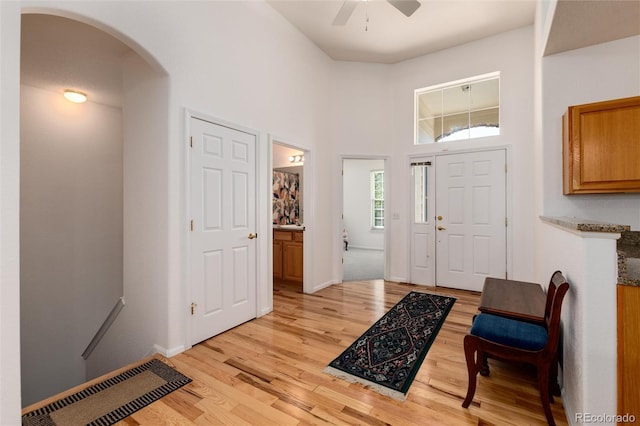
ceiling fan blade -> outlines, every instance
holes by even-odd
[[[421,5],[419,1],[415,0],[389,0],[387,1],[406,16],[410,17]]]
[[[332,25],[345,25],[349,19],[353,12],[359,1],[360,0],[345,0],[334,20]]]

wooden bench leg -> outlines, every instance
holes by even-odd
[[[485,377],[490,375],[490,372],[488,362],[488,358],[486,354],[487,353],[481,352],[483,351],[478,351],[478,369],[481,376],[485,376]]]
[[[464,339],[464,348],[466,361],[468,372],[468,387],[466,396],[461,407],[468,408],[472,401],[476,388],[476,378],[478,371],[478,366],[482,361],[480,358],[481,356],[477,349],[477,341],[475,337],[467,334]],[[478,357],[476,359],[476,352]]]
[[[550,398],[552,398],[549,392],[549,370],[548,366],[546,367],[538,365],[537,368],[538,383],[540,394],[540,396],[544,412],[549,426],[555,426],[555,422],[551,411],[550,402]]]

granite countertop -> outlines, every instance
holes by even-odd
[[[640,286],[640,231],[631,231],[630,226],[615,224],[599,221],[567,217],[549,217],[541,216],[541,220],[547,223],[554,224],[572,231],[612,233],[620,233],[620,237],[617,241],[618,275],[618,284]]]
[[[274,230],[291,231],[304,231],[306,226],[302,225],[295,225],[291,224],[287,225],[279,225],[273,224],[275,225],[272,225]]]
[[[611,224],[606,222],[576,218],[568,217],[554,217],[540,216],[541,220],[545,222],[555,224],[568,229],[586,232],[596,232],[619,233],[630,231],[630,226],[628,225]]]
[[[619,239],[617,244],[618,264],[618,273],[619,283],[622,284],[640,286],[640,231],[626,231],[621,234],[621,238]]]

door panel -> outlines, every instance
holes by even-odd
[[[256,139],[255,135],[195,118],[190,119],[193,146],[190,152],[190,211],[193,222],[190,238],[191,253],[190,268],[190,291],[192,306],[191,339],[194,344],[256,317],[256,261],[256,242],[248,236],[256,231]]]
[[[203,281],[208,284],[204,288],[204,303],[203,308],[205,314],[211,314],[221,310],[223,308],[222,303],[222,285],[223,281],[222,272],[223,271],[222,262],[223,254],[221,250],[212,251],[203,253],[204,259],[204,273],[205,275]]]
[[[203,186],[204,207],[203,212],[204,218],[203,228],[209,231],[220,230],[222,226],[222,210],[221,212],[222,201],[219,197],[209,196],[205,194],[222,194],[222,189],[221,185],[222,181],[222,175],[221,170],[218,170],[203,168]]]
[[[448,238],[448,243],[446,246],[448,249],[448,253],[438,253],[440,258],[444,258],[444,254],[448,254],[448,261],[446,270],[449,272],[464,272],[464,259],[465,235],[453,234],[449,233],[446,237]]]
[[[233,249],[234,283],[232,305],[237,306],[248,301],[249,297],[249,280],[247,268],[249,258],[248,247],[244,246],[245,247],[237,247]]]
[[[477,291],[481,291],[485,276],[506,277],[506,199],[505,150],[496,150],[437,156],[436,161],[436,213],[442,219],[436,220],[436,285]]]

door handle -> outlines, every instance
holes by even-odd
[[[257,238],[257,234],[255,233],[250,233],[248,236],[249,239],[253,239]]]
[[[437,230],[442,231],[442,230],[446,230],[447,229],[441,226],[439,226],[438,225]]]

